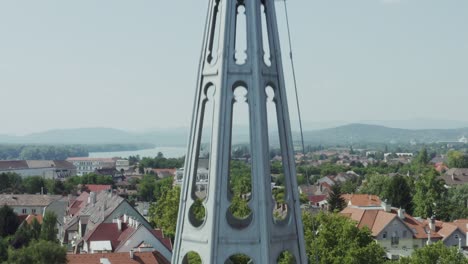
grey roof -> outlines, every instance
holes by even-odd
[[[446,183],[448,185],[452,185],[463,184],[468,183],[468,168],[450,168],[446,173],[441,176]]]
[[[86,217],[88,217],[87,222],[87,230],[92,230],[116,209],[124,200],[123,198],[119,196],[106,191],[103,191],[96,194],[96,200],[95,204],[89,203],[78,212],[74,215],[72,219],[68,220],[65,229],[68,229],[76,219]]]
[[[7,160],[3,161],[0,161],[0,170],[9,170],[30,169],[47,168],[68,169],[75,169],[75,166],[71,163],[67,161],[49,160]]]
[[[27,169],[29,168],[27,162],[23,160],[13,160],[11,161],[0,161],[0,170],[4,170],[19,169]]]
[[[62,197],[61,199],[57,200],[54,201],[47,206],[45,210],[47,212],[49,211],[55,213],[56,217],[57,215],[57,220],[62,226],[63,222],[63,219],[65,215],[67,209],[68,203],[68,197]]]
[[[0,194],[0,205],[7,205],[11,207],[22,206],[41,206],[46,207],[54,201],[58,200],[63,197],[59,195],[43,195],[21,194]]]

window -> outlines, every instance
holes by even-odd
[[[385,231],[382,236],[383,239],[386,239],[387,237],[387,232]]]
[[[36,209],[33,209],[31,210],[33,215],[34,214],[36,213]]]
[[[27,213],[27,209],[22,209],[22,213],[25,214]]]
[[[397,231],[394,231],[392,234],[391,241],[391,245],[394,246],[399,244],[399,237]]]

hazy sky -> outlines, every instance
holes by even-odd
[[[57,128],[92,127],[109,127],[138,130],[162,127],[188,126],[191,115],[199,55],[208,0],[163,1],[159,0],[78,0],[73,1],[53,0],[0,0],[0,133],[13,133],[20,134]],[[468,121],[468,0],[290,0],[288,4],[303,118],[310,122],[337,120],[349,121],[430,118]],[[283,54],[287,53],[282,3],[277,1],[283,47]],[[289,92],[291,114],[296,116],[293,94]],[[289,85],[291,74],[286,71]]]

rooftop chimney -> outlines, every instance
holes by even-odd
[[[122,231],[122,221],[119,219],[117,219],[117,225],[118,231]]]
[[[96,193],[94,192],[90,192],[88,199],[88,204],[92,204],[94,206],[96,202]]]
[[[385,200],[381,202],[381,205],[384,211],[386,212],[390,212],[391,210],[391,204],[387,203],[387,202],[386,198]]]
[[[400,208],[399,210],[398,208],[398,217],[401,219],[405,219],[405,209]]]
[[[433,215],[431,218],[428,218],[429,227],[432,232],[435,231],[435,219]]]
[[[132,249],[129,251],[130,259],[134,259],[134,250]]]

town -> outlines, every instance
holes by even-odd
[[[429,144],[414,152],[391,152],[388,146],[372,148],[310,146],[307,153],[296,152],[295,159],[308,256],[312,259],[317,258],[329,263],[348,254],[359,254],[348,251],[338,253],[341,247],[361,247],[362,254],[378,263],[386,261],[400,261],[430,249],[444,252],[441,258],[468,255],[468,156],[463,152],[467,146],[464,142],[447,144]],[[31,257],[47,259],[57,259],[58,263],[83,263],[95,258],[107,258],[111,263],[119,259],[134,260],[139,263],[169,263],[172,256],[173,239],[175,234],[180,187],[183,182],[184,158],[165,158],[162,152],[155,157],[104,158],[70,157],[65,160],[0,160],[0,200],[2,224],[1,260],[10,263],[23,263],[21,259]],[[232,153],[231,168],[231,190],[238,201],[232,209],[233,215],[241,217],[249,214],[247,204],[250,194],[251,161],[248,147],[238,145]],[[283,220],[287,214],[288,208],[284,201],[284,176],[281,156],[273,147],[270,154],[271,189],[275,203],[272,213],[277,222]],[[195,193],[200,202],[205,198],[210,178],[209,159],[199,158]],[[345,228],[356,228],[355,233],[367,237],[366,244],[357,244]],[[203,220],[204,212],[201,206],[196,215],[198,219]],[[195,254],[189,263],[198,263]],[[332,256],[327,255],[328,251],[337,252]],[[411,144],[407,149],[416,149]],[[403,150],[399,146],[395,151]]]

